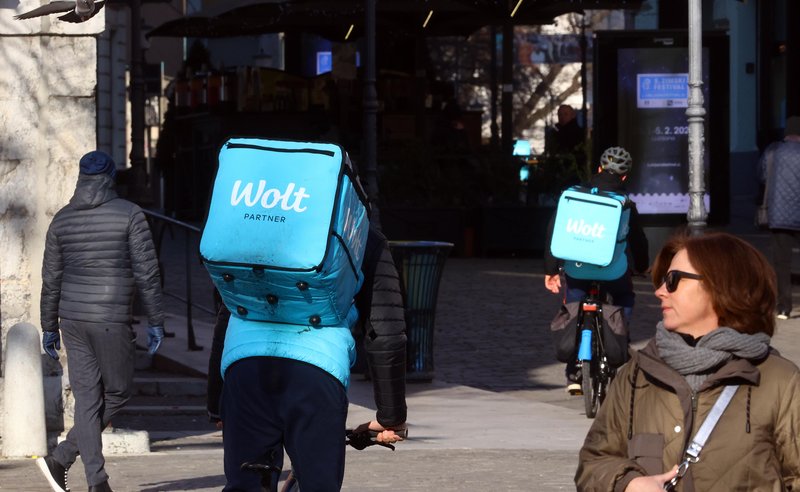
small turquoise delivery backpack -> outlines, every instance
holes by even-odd
[[[626,195],[582,186],[573,186],[562,192],[558,202],[550,247],[552,256],[564,260],[564,272],[572,278],[592,280],[614,280],[624,275],[627,270],[626,241],[629,229],[630,206]]]
[[[363,282],[362,264],[369,225],[366,195],[357,180],[346,152],[337,144],[271,140],[256,138],[231,138],[222,146],[207,217],[200,243],[201,258],[224,302],[233,315],[248,320],[278,322],[317,327],[338,325],[347,318],[355,295]]]

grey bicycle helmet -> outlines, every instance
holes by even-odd
[[[610,147],[604,151],[601,157],[600,162],[602,169],[613,173],[623,175],[629,172],[632,166],[632,159],[630,153],[621,147]]]

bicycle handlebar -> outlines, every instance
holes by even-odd
[[[345,431],[346,435],[346,444],[349,445],[358,450],[362,450],[369,446],[378,445],[388,448],[394,451],[396,447],[392,444],[377,441],[376,438],[380,431],[369,430],[366,432],[360,433],[356,433],[354,429],[348,429]],[[408,432],[408,428],[393,431],[403,439],[407,438]]]

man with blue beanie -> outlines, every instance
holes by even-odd
[[[63,335],[69,370],[69,381],[75,400],[74,425],[64,440],[46,457],[36,460],[53,491],[67,491],[67,471],[80,453],[90,492],[111,491],[104,465],[101,434],[130,397],[133,378],[136,335],[132,328],[132,305],[134,293],[138,291],[148,319],[148,349],[152,356],[159,347],[164,335],[160,277],[156,252],[144,214],[139,206],[117,196],[114,184],[116,166],[109,154],[93,150],[82,157],[76,189],[68,204],[56,213],[47,232],[42,271],[41,316],[44,352],[58,360]]]

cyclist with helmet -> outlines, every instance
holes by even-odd
[[[601,289],[611,297],[615,305],[622,306],[625,319],[629,321],[635,301],[632,278],[633,273],[643,273],[649,266],[648,242],[641,225],[639,215],[634,202],[630,201],[629,232],[627,238],[628,271],[622,276],[614,280],[600,282]],[[614,192],[627,195],[624,184],[632,167],[632,159],[630,153],[621,147],[611,147],[603,151],[597,173],[591,178],[589,186],[604,191]],[[549,246],[544,251],[545,287],[550,291],[558,295],[562,286],[561,275],[562,262],[550,254]],[[565,303],[578,302],[584,298],[592,282],[591,280],[577,279],[564,274],[565,288]],[[577,366],[577,345],[575,349],[576,354],[566,366],[567,392],[574,395],[581,394],[580,376]],[[554,218],[550,220],[546,245],[550,244],[553,232]]]

